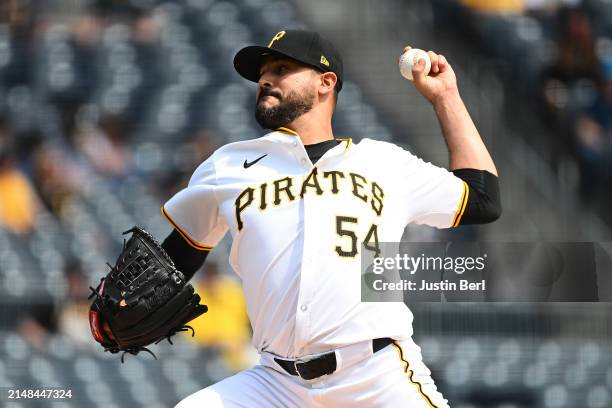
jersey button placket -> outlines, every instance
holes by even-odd
[[[306,193],[302,199],[303,217],[303,241],[299,296],[297,304],[295,346],[299,353],[302,355],[304,346],[311,335],[310,319],[311,313],[311,300],[313,288],[314,275],[313,266],[311,260],[312,247],[316,244],[316,237],[311,230],[313,226],[312,219],[312,194]],[[306,178],[312,169],[312,165],[309,159],[302,156],[299,161],[303,169],[303,174],[302,181]],[[306,156],[306,152],[302,148],[302,154]]]

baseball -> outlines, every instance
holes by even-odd
[[[414,48],[401,55],[399,62],[399,69],[402,76],[411,81],[413,81],[412,70],[413,67],[417,62],[421,58],[425,59],[426,64],[425,67],[425,75],[427,75],[431,68],[431,61],[428,54],[424,50]]]

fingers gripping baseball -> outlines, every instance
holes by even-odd
[[[457,84],[455,74],[452,68],[445,57],[432,51],[427,51],[426,55],[431,62],[431,66],[428,70],[428,65],[424,57],[426,53],[421,54],[412,66],[412,76],[414,85],[421,94],[432,103],[439,97],[449,92],[457,92]],[[411,50],[410,46],[404,48],[402,55]]]
[[[423,58],[419,58],[416,63],[413,67],[412,70],[414,81],[416,83],[421,83],[425,81],[425,77],[429,74],[426,70],[426,60]],[[434,72],[432,71],[430,70],[430,72]],[[433,64],[432,67],[433,69]]]
[[[440,60],[442,56],[437,54],[432,51],[428,51],[427,53],[431,61],[431,70],[432,76],[441,72],[440,65]]]

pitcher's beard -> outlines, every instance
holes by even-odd
[[[279,104],[270,108],[266,108],[261,105],[259,101],[265,96],[271,94],[264,91],[260,95],[259,100],[256,105],[255,114],[255,118],[261,127],[265,129],[275,130],[290,123],[312,109],[314,98],[314,93],[301,95],[294,91],[290,92],[285,98],[279,99]]]

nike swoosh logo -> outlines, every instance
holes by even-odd
[[[264,155],[260,157],[249,163],[246,159],[244,162],[243,167],[246,169],[250,167],[255,164],[262,159],[268,155],[266,154],[264,154]]]

